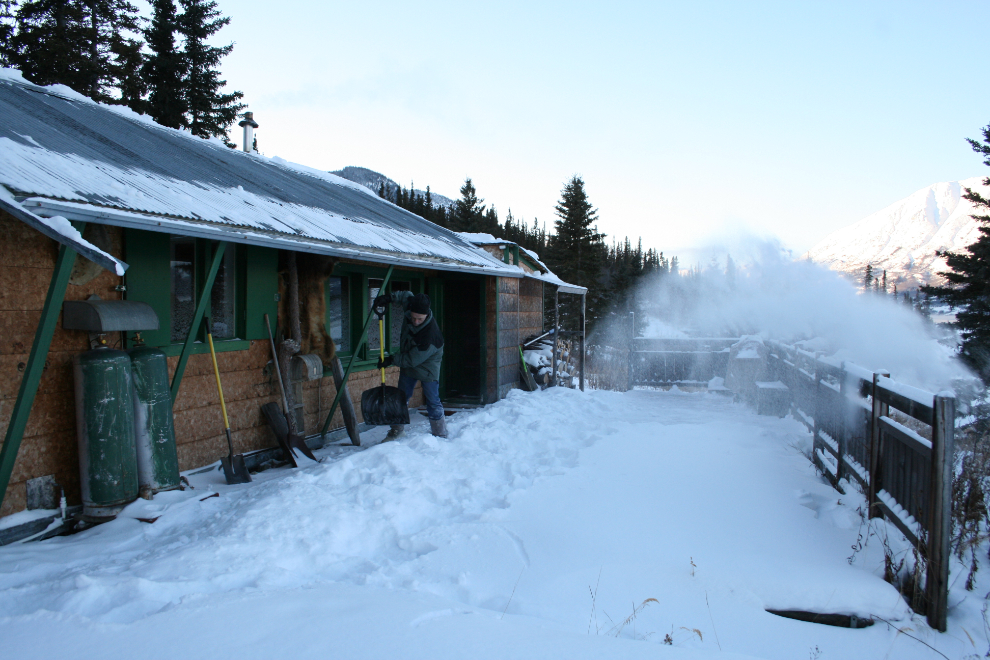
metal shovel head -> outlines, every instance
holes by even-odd
[[[365,423],[372,425],[404,425],[410,423],[406,394],[400,388],[388,386],[379,386],[362,392],[361,410]]]
[[[221,458],[222,467],[227,484],[233,484],[248,483],[252,481],[250,474],[246,466],[243,455],[234,455]]]

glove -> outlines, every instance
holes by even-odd
[[[384,307],[392,302],[392,296],[389,294],[378,295],[374,300],[373,305],[374,308]]]
[[[377,364],[377,368],[380,369],[386,368],[393,365],[394,359],[393,361],[393,356],[387,356],[383,359],[379,359]]]

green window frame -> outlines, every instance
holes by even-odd
[[[350,264],[337,264],[331,277],[341,279],[342,285],[339,290],[347,292],[339,304],[346,303],[348,312],[347,347],[337,344],[338,354],[345,366],[351,358],[357,359],[353,370],[362,371],[376,368],[379,353],[378,344],[372,341],[365,342],[356,356],[353,349],[359,343],[361,330],[371,308],[372,290],[376,282],[379,286],[387,271],[387,267],[375,267]],[[424,292],[426,285],[425,273],[397,269],[393,273],[389,287],[390,291],[410,290],[415,293]],[[393,354],[398,351],[399,334],[402,319],[395,313],[393,305],[388,305],[384,321],[386,340],[386,354]],[[331,286],[325,286],[327,316],[326,321],[327,330],[332,336],[334,320],[333,309],[340,306],[332,297],[332,292],[338,289]],[[373,319],[369,329],[369,341],[377,335],[377,320]]]
[[[217,242],[207,239],[176,236],[164,233],[127,229],[125,233],[125,253],[130,266],[125,277],[126,299],[147,302],[159,317],[159,330],[142,332],[142,337],[148,345],[160,348],[169,356],[180,355],[185,337],[173,339],[173,246],[178,242],[184,243],[188,266],[193,294],[188,303],[194,306],[201,292],[203,279],[207,276]],[[278,291],[278,250],[241,244],[228,243],[222,267],[233,275],[225,280],[218,275],[207,311],[216,330],[220,329],[210,313],[218,287],[227,288],[233,320],[228,337],[213,337],[217,351],[246,350],[254,339],[268,339],[264,323],[264,313],[276,319]],[[201,326],[192,350],[194,354],[208,352],[205,327]]]

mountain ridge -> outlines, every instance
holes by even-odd
[[[985,213],[962,197],[968,187],[986,196],[990,195],[990,187],[982,185],[985,177],[973,177],[961,180],[936,183],[916,191],[910,195],[852,224],[831,233],[805,253],[804,257],[860,280],[868,263],[877,275],[886,269],[888,286],[895,285],[902,291],[928,284],[940,284],[943,280],[937,273],[946,269],[945,259],[936,254],[940,251],[959,251],[977,240],[979,223],[971,215]]]
[[[385,175],[365,167],[353,166],[347,166],[341,169],[330,173],[368,188],[377,194],[383,183],[388,194],[394,198],[400,187],[398,183]],[[455,203],[452,199],[440,194],[431,191],[431,196],[434,206],[452,207]],[[425,197],[426,192],[414,188],[413,193]]]

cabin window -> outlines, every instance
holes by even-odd
[[[350,322],[349,277],[329,277],[326,284],[327,308],[327,330],[335,345],[338,353],[347,354],[351,353]]]
[[[327,279],[325,288],[327,305],[326,314],[327,331],[336,346],[337,353],[345,357],[354,356],[357,361],[356,367],[359,371],[374,367],[380,354],[381,340],[377,318],[373,313],[367,328],[367,342],[362,342],[362,332],[369,315],[372,311],[374,300],[382,291],[383,278],[388,269],[360,265],[338,264],[334,271],[334,276]],[[386,351],[394,354],[398,350],[403,316],[396,306],[388,305],[384,319],[385,345]],[[424,290],[424,277],[418,272],[396,270],[388,287],[389,292],[408,291],[419,292]],[[355,347],[360,345],[361,349],[355,353]]]
[[[170,338],[173,343],[184,342],[189,332],[197,302],[197,294],[209,270],[214,244],[209,241],[184,237],[172,237],[170,243],[171,315]],[[237,327],[237,245],[228,244],[212,287],[208,312],[211,324],[210,330],[216,340],[232,339],[238,336]]]

